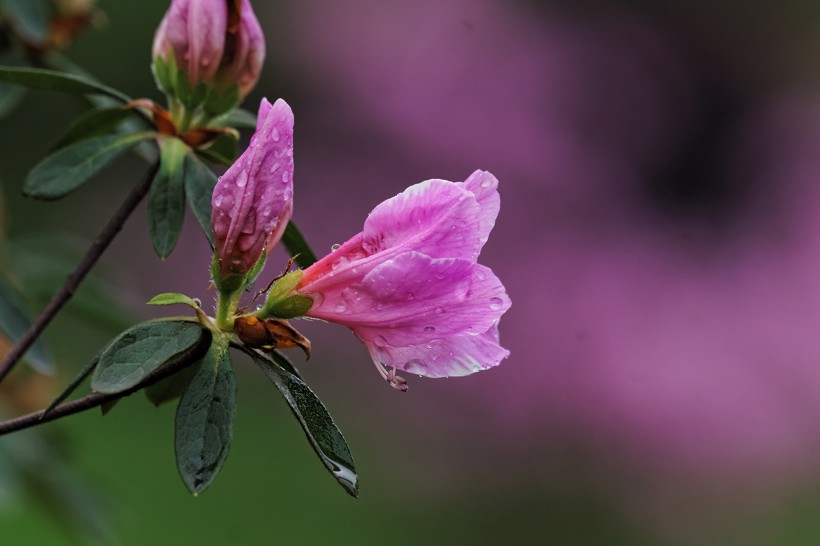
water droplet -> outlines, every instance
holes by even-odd
[[[289,158],[290,157],[293,155],[293,151],[292,148],[288,148],[286,152],[286,154]]]
[[[263,217],[267,218],[270,217],[271,213],[272,213],[272,209],[270,206],[266,206],[263,210],[262,213]]]
[[[482,181],[481,186],[481,187],[486,189],[491,187],[493,183],[491,179],[490,178],[486,178]]]
[[[380,348],[384,348],[387,344],[387,341],[385,337],[381,335],[377,335],[374,340],[375,345]]]
[[[331,251],[335,251],[339,249],[341,245],[339,244],[333,244],[331,247]]]
[[[344,302],[340,302],[336,305],[335,310],[338,313],[343,313],[347,310],[347,306]]]
[[[436,331],[435,327],[431,326],[428,326],[424,328],[424,332],[429,333],[433,333]]]
[[[415,299],[415,297],[414,293],[410,292],[408,294],[407,292],[406,299],[409,301],[411,301]]]
[[[223,196],[221,195],[219,195],[215,198],[214,203],[217,207],[221,206],[221,205],[223,201]]]
[[[427,364],[423,361],[419,359],[412,359],[405,363],[404,368],[406,372],[420,375],[424,374],[427,370]]]
[[[279,128],[274,127],[272,131],[272,137],[274,141],[279,141],[280,137],[280,133],[278,129]]]
[[[503,301],[502,299],[497,297],[494,297],[490,299],[490,309],[496,311],[502,309],[503,305]]]
[[[288,171],[284,171],[281,176],[282,182],[288,182],[290,176]]]
[[[196,306],[201,308],[202,303],[200,299],[198,298],[194,298],[193,301]]]
[[[211,62],[211,59],[206,56],[203,56],[200,61],[202,66],[205,67],[209,66]]]
[[[278,162],[274,162],[269,171],[270,175],[271,174],[275,173],[280,167],[282,165]]]
[[[236,182],[236,185],[241,188],[241,187],[245,187],[248,181],[248,174],[246,171],[242,171],[239,176]]]
[[[440,307],[439,307],[435,309],[435,313],[440,314],[444,313],[444,309]]]
[[[323,303],[324,299],[324,295],[321,293],[311,293],[310,296],[313,300],[313,306],[316,307],[320,306]]]

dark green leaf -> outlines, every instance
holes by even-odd
[[[16,32],[29,42],[40,43],[45,42],[48,33],[49,15],[49,4],[44,0],[0,0],[0,7],[10,18]]]
[[[267,376],[279,390],[302,427],[308,440],[324,465],[348,493],[355,497],[358,497],[358,478],[348,446],[343,436],[325,407],[309,387],[296,376],[254,352],[249,353]]]
[[[297,369],[287,356],[285,356],[280,350],[264,351],[257,349],[252,349],[242,344],[232,344],[231,346],[245,353],[253,358],[262,358],[280,366],[295,376],[301,379],[301,376]]]
[[[190,207],[212,247],[214,243],[213,233],[211,225],[211,200],[213,191],[217,181],[216,175],[193,154],[187,154],[185,162],[185,193]]]
[[[247,128],[256,128],[257,116],[249,111],[239,108],[237,108],[225,116],[222,117],[213,124],[214,126],[223,127],[233,127],[238,129]]]
[[[206,148],[197,150],[197,153],[209,161],[226,166],[231,166],[237,154],[238,149],[237,144],[237,140],[233,134],[221,134]]]
[[[13,287],[0,276],[0,331],[13,342],[23,336],[31,324],[24,309],[21,297]],[[37,341],[28,351],[25,356],[26,361],[38,372],[46,374],[53,374],[55,367],[42,341]]]
[[[43,412],[43,417],[49,413],[73,393],[79,386],[93,371],[96,367],[99,361],[99,355],[97,355],[81,370],[69,384],[49,405]]]
[[[184,392],[177,408],[175,424],[175,453],[180,476],[191,493],[197,496],[210,485],[220,470],[227,457],[232,437],[235,414],[236,386],[233,371],[229,357],[227,340],[215,338],[198,371]]]
[[[131,102],[131,98],[120,92],[86,77],[57,71],[33,68],[26,68],[2,66],[0,70],[0,81],[29,88],[83,94],[96,94],[108,96],[126,104]]]
[[[179,372],[154,384],[147,387],[144,391],[147,397],[155,406],[159,406],[164,403],[180,397],[198,371],[202,361],[189,365]]]
[[[83,140],[60,150],[47,157],[35,166],[29,174],[24,184],[24,193],[33,198],[48,200],[61,198],[83,184],[104,167],[123,153],[141,142],[155,137],[154,133],[140,133],[133,135],[110,135]]]
[[[116,107],[112,108],[105,108],[92,110],[77,118],[62,137],[51,149],[56,150],[62,148],[79,141],[108,134],[113,133],[126,118],[133,114],[134,110],[121,107]]]
[[[185,174],[186,158],[188,150],[187,145],[180,140],[172,137],[162,140],[160,147],[161,162],[151,186],[148,196],[148,214],[149,230],[154,250],[162,260],[170,255],[177,243],[184,222],[185,202]]]
[[[291,256],[298,256],[295,261],[303,268],[307,268],[318,260],[307,242],[296,226],[293,221],[290,221],[287,226],[282,237],[282,241]]]
[[[141,323],[125,331],[115,338],[101,353],[99,363],[92,378],[91,386],[94,391],[100,393],[117,393],[128,389],[140,383],[148,374],[179,354],[199,343],[204,331],[198,323],[185,321],[154,320]]]
[[[19,104],[26,93],[26,89],[19,86],[0,83],[0,118],[8,114]],[[25,60],[11,52],[5,52],[0,55],[0,65],[7,66],[25,66]]]

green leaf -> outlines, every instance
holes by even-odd
[[[21,296],[4,278],[0,277],[0,331],[8,337],[10,341],[15,342],[26,333],[31,324],[25,311]],[[42,341],[38,339],[25,355],[26,360],[36,372],[46,374],[51,374],[55,372],[55,367]]]
[[[64,390],[60,392],[44,411],[43,416],[47,415],[49,413],[72,394],[95,369],[99,361],[99,353],[80,371]]]
[[[49,4],[44,0],[0,0],[0,9],[8,15],[16,31],[28,41],[37,43],[41,43],[45,41],[48,35],[49,13]]]
[[[312,298],[300,294],[296,294],[277,302],[269,307],[266,306],[265,311],[271,315],[283,319],[289,319],[305,316],[314,303]]]
[[[234,85],[223,91],[212,89],[205,100],[204,107],[205,113],[210,117],[216,117],[224,114],[235,108],[240,103],[239,90],[238,85]]]
[[[174,137],[163,139],[160,146],[161,162],[153,181],[148,196],[148,213],[149,231],[154,250],[161,259],[166,259],[171,253],[176,245],[183,226],[185,209],[185,168],[188,149],[187,144]]]
[[[1,66],[0,71],[0,81],[33,89],[37,89],[71,93],[104,95],[115,99],[125,104],[129,103],[132,99],[119,91],[99,83],[87,77],[57,71],[42,69]]]
[[[273,364],[277,364],[293,375],[301,379],[301,376],[297,369],[290,359],[285,354],[280,351],[275,349],[271,351],[264,351],[257,349],[252,349],[242,344],[232,343],[231,346],[245,353],[252,358],[261,358],[269,361]]]
[[[303,268],[307,268],[318,260],[307,242],[292,220],[290,221],[285,230],[282,239],[284,245],[292,256],[298,256],[295,261]]]
[[[309,387],[296,376],[255,353],[250,353],[254,360],[282,394],[301,426],[309,442],[324,465],[333,475],[342,487],[352,496],[358,497],[358,478],[349,448],[343,436],[325,407]]]
[[[161,320],[143,322],[118,335],[102,352],[91,382],[92,390],[99,393],[117,393],[128,389],[140,383],[147,375],[179,354],[199,343],[205,332],[197,322]]]
[[[191,298],[186,295],[178,293],[163,293],[155,296],[146,303],[149,305],[165,305],[182,304],[187,305],[195,309],[199,309],[201,306],[199,301]]]
[[[26,89],[19,86],[0,83],[0,119],[11,112],[21,101],[26,93]],[[9,66],[25,66],[26,62],[24,59],[12,52],[5,52],[0,55],[0,65]]]
[[[237,140],[233,134],[223,133],[216,137],[212,143],[206,148],[197,150],[197,154],[214,163],[230,167],[233,163],[238,151]]]
[[[191,493],[197,496],[211,484],[226,460],[232,438],[235,415],[236,387],[232,366],[228,354],[228,341],[224,338],[215,338],[199,370],[181,397],[177,410],[175,424],[175,451],[179,474]]]
[[[134,110],[121,107],[115,107],[113,108],[104,108],[92,110],[77,118],[58,142],[52,148],[52,150],[57,150],[79,141],[108,134],[113,133],[123,121],[134,113]]]
[[[239,108],[237,108],[226,115],[214,121],[211,125],[217,127],[233,127],[238,129],[247,128],[256,128],[257,116],[249,111]]]
[[[214,238],[211,223],[211,198],[218,178],[208,167],[193,154],[188,154],[186,158],[185,173],[185,194],[190,207],[212,247],[214,246]]]
[[[180,397],[200,368],[202,360],[184,368],[182,370],[171,376],[151,385],[144,389],[147,398],[157,407],[165,403]]]
[[[47,157],[35,166],[29,174],[23,186],[24,194],[34,198],[48,200],[58,199],[68,194],[86,182],[95,174],[123,153],[140,143],[154,137],[154,133],[139,133],[134,135],[110,135],[83,140],[66,147]]]

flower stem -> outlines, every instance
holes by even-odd
[[[165,364],[148,375],[138,384],[124,391],[110,394],[92,394],[76,400],[59,405],[44,415],[45,409],[3,421],[0,421],[0,436],[35,426],[94,408],[104,404],[130,395],[178,372],[202,358],[206,352],[212,340],[209,336],[203,336],[202,340],[197,344],[181,353]]]
[[[82,260],[68,277],[61,288],[52,298],[46,307],[0,363],[0,383],[9,374],[21,358],[39,337],[51,321],[74,294],[81,283],[122,228],[125,222],[148,192],[158,166],[158,163],[150,170],[148,174],[132,191],[89,248]]]
[[[243,290],[227,291],[220,290],[219,293],[215,321],[218,328],[223,331],[233,331],[234,316],[233,316],[238,306]]]

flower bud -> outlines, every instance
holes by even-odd
[[[156,32],[153,45],[153,56],[155,64],[159,58],[185,72],[190,86],[203,82],[223,91],[237,85],[240,100],[246,96],[257,83],[264,59],[265,49],[264,37],[258,21],[248,0],[173,0]],[[174,89],[165,89],[173,95]]]
[[[259,260],[265,247],[269,251],[279,240],[291,216],[293,208],[293,114],[287,103],[279,98],[273,106],[264,98],[261,103],[257,120],[257,129],[247,149],[219,180],[214,190],[212,200],[212,222],[221,278],[245,275]]]

